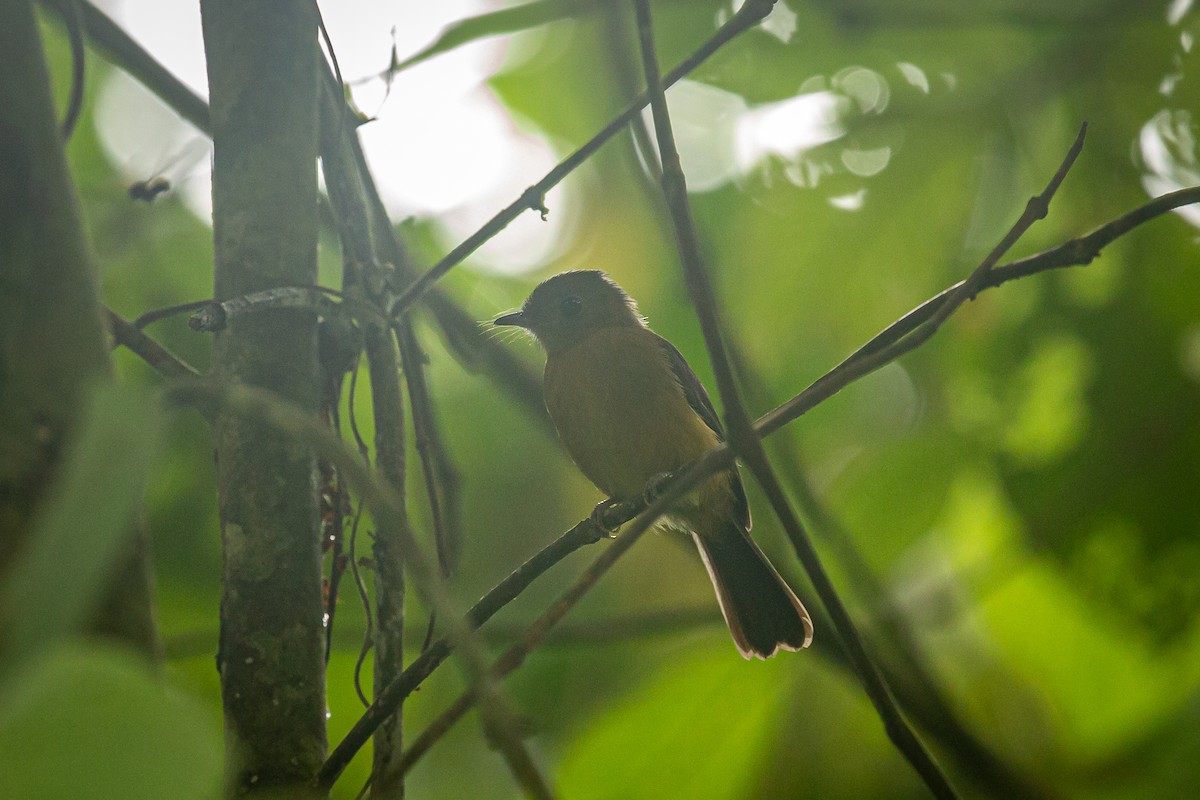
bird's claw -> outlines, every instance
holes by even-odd
[[[622,505],[621,501],[609,497],[597,504],[593,510],[590,517],[593,524],[611,537],[622,525],[624,520],[614,520],[613,518]]]
[[[596,505],[590,516],[591,522],[598,528],[611,536],[626,522],[656,500],[661,492],[661,488],[671,479],[672,473],[664,472],[651,477],[648,481],[640,502],[635,499],[621,500],[610,498],[602,501]]]

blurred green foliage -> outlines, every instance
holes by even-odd
[[[1200,413],[1200,282],[1194,225],[1172,215],[1131,232],[1090,266],[1021,280],[979,296],[922,349],[843,392],[781,433],[825,508],[878,576],[967,727],[1049,797],[1191,797],[1200,783]],[[692,199],[730,333],[763,391],[750,396],[755,413],[789,398],[905,311],[967,274],[1050,177],[1082,121],[1090,122],[1086,149],[1041,223],[1015,248],[1014,257],[1052,246],[1146,202],[1146,175],[1192,183],[1197,153],[1175,146],[1172,175],[1147,156],[1148,123],[1162,111],[1191,111],[1200,92],[1191,42],[1200,20],[1187,2],[787,1],[773,22],[794,14],[794,34],[751,30],[690,77],[758,108],[822,89],[840,98],[837,138],[796,153],[769,154]],[[923,788],[892,747],[854,680],[815,651],[744,664],[728,640],[698,560],[666,534],[647,538],[567,619],[613,625],[630,616],[706,607],[710,624],[653,635],[544,646],[507,683],[531,726],[530,748],[567,798],[925,797]],[[170,686],[159,685],[125,657],[84,643],[55,647],[5,681],[0,707],[0,777],[25,797],[73,797],[71,780],[88,775],[96,797],[207,797],[215,791],[219,683],[213,666],[220,570],[211,445],[197,415],[174,416],[146,490]],[[454,360],[424,316],[420,326],[440,421],[463,479],[465,536],[454,592],[469,603],[600,500],[534,418]],[[537,280],[569,267],[603,268],[632,293],[656,330],[674,342],[711,387],[710,373],[656,196],[627,133],[566,181],[580,218],[562,256],[524,276],[501,275],[469,260],[442,283],[480,321],[518,304]],[[574,15],[516,36],[489,84],[497,101],[562,154],[583,142],[623,104],[636,49],[627,9],[576,3]],[[69,148],[110,306],[127,317],[211,293],[211,232],[170,193],[152,204],[134,203],[98,145],[88,108]],[[471,716],[411,773],[410,798],[515,797],[518,791]],[[337,741],[361,711],[351,684],[365,620],[350,582],[344,583],[329,677],[330,741]],[[731,13],[725,2],[657,2],[660,58],[673,65]],[[536,616],[591,557],[584,552],[561,564],[497,617],[497,632]],[[405,707],[411,738],[462,689],[456,670],[437,674]],[[756,486],[749,487],[759,542],[805,593],[803,579]],[[150,333],[198,368],[208,366],[208,342],[178,319],[154,324]],[[420,258],[431,264],[452,245],[438,219],[413,219],[404,228]],[[816,526],[817,543],[867,632],[873,608]],[[934,749],[967,796],[989,793],[943,742]],[[68,56],[59,28],[44,28],[60,96],[65,96]],[[115,354],[124,381],[153,386],[158,379],[129,353]],[[353,797],[368,773],[361,756],[340,781],[336,797]],[[364,370],[355,407],[365,439],[372,439]],[[415,467],[410,501],[422,532],[429,526]],[[92,100],[110,70],[92,58],[87,95]],[[336,286],[337,242],[327,240],[323,274]],[[852,167],[886,148],[886,166],[873,172]],[[155,776],[172,776],[178,795],[154,794]],[[854,93],[864,77],[879,95],[873,106]],[[531,364],[541,364],[534,345],[515,341]],[[817,630],[818,649],[833,645],[829,630]],[[425,626],[414,597],[413,636]]]

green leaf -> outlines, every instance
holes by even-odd
[[[638,690],[626,703],[595,722],[563,760],[559,783],[562,796],[583,800],[606,798],[667,800],[671,798],[705,798],[709,800],[746,797],[746,786],[752,782],[768,749],[764,744],[773,737],[789,685],[786,675],[787,657],[761,662],[745,662],[730,648],[706,651],[694,658],[675,661]]]
[[[1090,427],[1089,412],[1086,394],[1092,371],[1090,352],[1083,342],[1072,336],[1052,335],[1037,344],[1028,361],[1010,383],[1019,395],[1016,399],[1017,410],[1004,433],[1004,448],[1022,465],[1037,465],[1050,463],[1072,450],[1082,439]]]
[[[51,650],[31,661],[0,693],[0,796],[28,800],[78,798],[93,800],[187,800],[220,797],[222,750],[218,720],[195,701],[165,687],[135,655],[111,648],[72,643]]]
[[[5,652],[25,658],[82,628],[115,563],[127,546],[160,435],[161,425],[158,409],[144,389],[110,385],[97,387],[91,395],[56,482],[39,513],[19,563],[10,570],[8,583],[0,588]]]
[[[869,443],[830,484],[827,495],[829,504],[847,528],[872,543],[866,557],[879,570],[888,570],[927,534],[944,508],[955,473],[963,459],[963,451],[955,440],[935,432],[921,437],[913,436]]]
[[[1026,684],[1052,700],[1058,740],[1085,762],[1104,757],[1168,720],[1172,713],[1193,704],[1197,672],[1195,656],[1173,659],[1156,650],[1147,632],[1125,625],[1121,617],[1091,602],[1046,559],[1032,560],[989,595],[982,613],[1008,667]]]
[[[517,32],[575,16],[598,4],[599,0],[536,0],[528,3],[464,19],[447,27],[434,42],[412,56],[394,65],[389,71],[392,75],[463,45],[488,37]]]

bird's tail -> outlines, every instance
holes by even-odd
[[[813,630],[811,620],[804,606],[747,533],[732,520],[721,525],[718,531],[692,534],[713,583],[724,618],[739,650],[745,658],[769,658],[781,649],[793,651],[807,647],[812,642]]]

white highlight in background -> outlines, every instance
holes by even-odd
[[[382,79],[355,85],[354,96],[362,110],[379,118],[359,128],[366,157],[392,221],[412,216],[433,217],[447,231],[443,245],[449,249],[543,176],[557,159],[545,142],[520,131],[484,83],[503,59],[505,39],[495,37],[455,49],[394,76],[389,94]],[[195,158],[195,131],[133,80],[114,70],[100,95],[95,118],[102,144],[127,182],[147,180],[163,173],[191,210],[211,225],[211,187],[207,158]],[[322,10],[347,82],[382,72],[390,62],[393,26],[400,58],[425,47],[449,23],[494,9],[480,0],[455,0],[448,2],[396,5],[379,3],[326,3]],[[204,96],[208,95],[198,5],[150,0],[103,3],[106,12],[179,79]],[[511,273],[539,268],[564,246],[573,217],[570,196],[559,188],[546,197],[551,212],[546,223],[529,211],[479,250],[473,258],[482,265]],[[183,151],[203,165],[182,175],[172,156]]]

